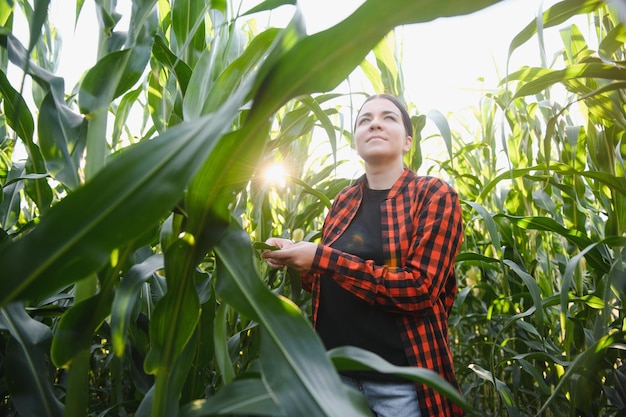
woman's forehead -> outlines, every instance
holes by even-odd
[[[380,112],[391,112],[395,114],[400,114],[399,110],[395,104],[391,101],[385,98],[374,98],[364,103],[359,113],[359,116],[367,113]]]

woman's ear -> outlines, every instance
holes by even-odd
[[[403,150],[404,152],[408,152],[410,150],[412,146],[412,142],[413,138],[411,136],[407,136],[405,140],[405,145],[404,143]]]

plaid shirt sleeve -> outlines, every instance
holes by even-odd
[[[391,311],[416,314],[432,313],[442,308],[447,311],[452,306],[446,288],[448,277],[453,274],[454,260],[459,250],[463,234],[461,209],[456,192],[443,181],[432,177],[420,177],[404,174],[391,190],[381,212],[385,265],[375,265],[373,261],[367,260],[328,247],[345,229],[354,216],[360,202],[360,185],[356,185],[339,195],[333,205],[325,223],[322,235],[322,243],[317,250],[311,274],[330,274],[339,285],[371,304],[377,304]]]

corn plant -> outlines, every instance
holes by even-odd
[[[537,34],[581,14],[589,18],[589,34],[600,47],[594,51],[576,23],[561,28],[563,47],[546,67],[526,67],[512,70],[502,82],[500,91],[488,94],[475,109],[476,123],[466,125],[475,141],[468,141],[455,134],[457,150],[453,159],[441,162],[443,170],[453,177],[467,205],[465,248],[457,259],[462,283],[452,328],[457,367],[465,394],[486,415],[533,416],[614,416],[626,413],[624,348],[625,244],[626,177],[624,171],[624,25],[606,5],[599,1],[564,1],[553,6],[524,28],[511,42],[510,54]]]
[[[0,1],[2,132],[0,181],[2,185],[0,251],[3,413],[42,416],[123,415],[188,416],[236,414],[309,416],[369,414],[362,397],[342,386],[335,368],[365,366],[398,373],[441,390],[470,411],[469,405],[451,386],[426,369],[397,369],[364,352],[349,349],[326,353],[300,308],[261,275],[251,242],[268,234],[245,225],[243,212],[260,213],[249,221],[265,225],[264,206],[254,184],[259,165],[279,146],[287,152],[293,140],[307,134],[308,124],[287,126],[290,121],[319,122],[329,130],[325,98],[395,26],[473,12],[498,1],[367,1],[345,21],[320,33],[307,36],[296,1],[266,1],[244,12],[226,2],[133,0],[128,32],[115,29],[120,19],[114,0],[97,1],[98,61],[68,93],[64,79],[55,73],[58,41],[47,17],[48,1]],[[292,4],[294,16],[285,28],[269,27],[259,30],[255,17]],[[342,181],[302,187],[322,202],[336,192]],[[26,43],[12,29],[17,9],[27,17],[30,35]],[[33,85],[31,93],[7,77],[9,65],[18,68]],[[289,220],[286,231],[301,222],[307,227],[318,226],[313,216]],[[273,126],[282,122],[284,137],[273,138]],[[288,200],[290,211],[311,200]],[[18,143],[26,150],[25,161],[17,160]],[[80,15],[84,1],[72,4]]]

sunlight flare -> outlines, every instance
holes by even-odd
[[[266,185],[272,185],[283,188],[286,184],[287,172],[283,164],[279,163],[272,163],[266,167],[263,171],[262,176],[264,181]]]

